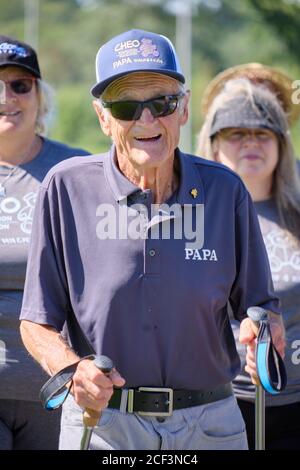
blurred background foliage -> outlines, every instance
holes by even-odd
[[[54,122],[50,132],[51,137],[73,145],[78,145],[94,152],[105,151],[109,145],[109,140],[103,136],[92,106],[92,98],[89,91],[95,80],[94,61],[98,48],[111,37],[128,29],[135,28],[150,30],[167,35],[175,44],[176,20],[189,1],[192,8],[192,79],[190,85],[192,92],[192,147],[195,147],[196,139],[202,120],[200,106],[203,90],[214,75],[227,67],[241,63],[258,62],[277,67],[295,79],[300,79],[300,0],[119,0],[30,0],[38,6],[38,21],[34,24],[24,20],[29,0],[0,0],[1,13],[0,20],[0,34],[12,35],[22,40],[30,40],[30,24],[37,28],[36,43],[32,45],[37,47],[43,76],[56,90],[56,110]],[[298,154],[300,154],[300,126],[298,122],[293,129],[293,138]]]

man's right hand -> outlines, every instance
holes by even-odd
[[[113,387],[124,387],[125,381],[115,368],[107,375],[99,370],[94,364],[93,361],[87,359],[81,361],[78,365],[75,373],[73,377],[73,385],[71,391],[74,396],[76,403],[83,408],[87,408],[99,411],[107,407],[110,399],[113,393]]]

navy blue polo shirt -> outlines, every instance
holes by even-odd
[[[249,306],[258,305],[280,314],[278,300],[274,294],[267,257],[254,209],[249,195],[239,177],[224,166],[175,151],[179,170],[179,186],[166,205],[153,211],[151,190],[142,191],[125,177],[118,168],[113,149],[107,154],[72,158],[59,164],[48,173],[41,187],[35,211],[21,319],[52,326],[59,330],[69,323],[70,315],[75,314],[84,334],[97,353],[111,357],[129,387],[145,386],[168,387],[183,389],[209,389],[232,380],[238,372],[240,365],[227,313],[227,303],[230,302],[235,318],[242,320]],[[186,245],[191,241],[186,230],[179,231],[191,221],[199,238],[196,245]],[[82,351],[81,341],[69,330],[69,337],[75,351]],[[168,210],[172,205],[176,210]]]

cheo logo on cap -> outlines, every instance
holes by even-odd
[[[120,59],[124,57],[141,55],[143,57],[147,57],[150,55],[157,57],[159,56],[159,51],[158,53],[157,46],[153,43],[152,39],[144,38],[140,41],[136,39],[132,40],[124,41],[117,44],[114,49],[117,54],[115,55]]]
[[[152,61],[158,61],[163,64],[162,60],[154,59],[160,56],[159,52],[156,45],[153,42],[151,38],[144,38],[140,41],[136,39],[132,40],[124,41],[117,44],[114,49],[116,53],[117,60],[113,62],[113,67],[114,69],[126,64],[129,64],[133,62],[141,62],[146,61],[149,56],[152,56]]]
[[[138,40],[127,40],[129,41],[125,41],[118,43],[115,47],[115,51],[118,52],[123,50],[127,50],[133,48],[138,48],[140,44],[140,41]]]

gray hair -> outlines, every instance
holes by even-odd
[[[273,179],[272,193],[275,199],[278,209],[282,225],[298,238],[300,231],[300,184],[296,164],[296,160],[290,134],[287,117],[280,103],[273,92],[262,85],[255,84],[247,79],[234,79],[227,82],[221,92],[215,98],[205,118],[204,123],[198,136],[197,154],[211,160],[215,160],[214,153],[213,138],[210,138],[211,131],[214,119],[218,110],[223,108],[227,102],[232,100],[242,95],[253,104],[261,102],[265,104],[269,104],[270,109],[276,112],[276,119],[279,124],[282,131],[280,135],[276,134],[279,146],[279,158],[277,166],[274,172]]]

